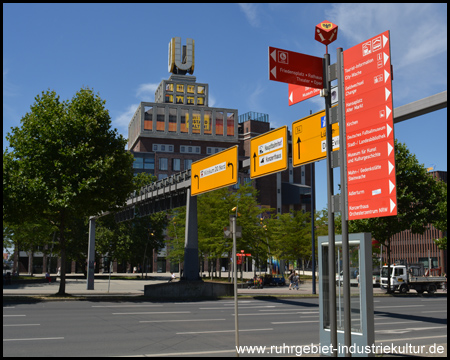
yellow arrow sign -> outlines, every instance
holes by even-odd
[[[220,188],[236,184],[237,183],[238,169],[238,147],[237,145],[228,149],[198,161],[191,164],[191,196],[193,196]]]
[[[326,158],[326,139],[325,116],[325,110],[319,112],[294,122],[292,124],[293,133],[292,138],[292,146],[293,166],[295,167],[321,160]],[[339,127],[337,122],[332,125],[332,139],[333,143],[332,147],[333,151],[339,150]]]
[[[288,165],[287,154],[287,125],[279,128],[253,138],[250,143],[251,156],[250,177],[255,178],[277,172],[286,170]]]

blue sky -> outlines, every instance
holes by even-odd
[[[168,78],[168,43],[172,37],[181,37],[184,45],[187,37],[195,40],[195,75],[198,82],[209,83],[209,106],[238,109],[239,115],[251,111],[267,113],[273,128],[286,125],[291,129],[292,122],[324,108],[323,98],[316,97],[288,107],[288,85],[280,82],[270,81],[268,75],[268,46],[320,57],[325,53],[325,46],[314,40],[314,27],[324,19],[339,25],[337,40],[328,46],[332,64],[336,61],[336,48],[341,46],[345,50],[389,29],[391,40],[391,61],[394,69],[393,92],[394,108],[447,90],[447,4],[188,4],[3,4],[3,150],[8,146],[5,136],[12,126],[20,126],[20,120],[33,104],[35,96],[48,89],[54,90],[64,99],[70,99],[83,85],[92,88],[105,100],[115,128],[126,137],[128,124],[139,103],[143,101],[154,101],[154,93],[161,80]],[[426,167],[435,166],[435,170],[447,170],[447,108],[397,124],[394,128],[395,136],[409,148]],[[317,210],[327,206],[325,160],[316,163]]]

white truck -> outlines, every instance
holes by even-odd
[[[406,293],[411,289],[415,289],[420,295],[425,291],[432,294],[447,281],[445,276],[425,276],[424,267],[422,263],[417,264],[405,265],[391,265],[391,289],[394,291],[398,290],[401,293]],[[381,277],[381,288],[387,289],[388,279],[388,266],[383,266]]]

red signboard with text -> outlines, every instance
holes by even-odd
[[[393,126],[392,77],[391,71],[389,30],[364,42],[344,51],[344,88],[347,165],[348,207],[348,220],[397,215],[394,138]]]
[[[302,101],[310,98],[320,94],[320,90],[319,88],[307,87],[300,85],[288,84],[289,104],[289,106],[293,105]]]
[[[269,47],[269,80],[277,81],[321,89],[323,89],[323,60],[322,58],[295,52],[271,47]]]

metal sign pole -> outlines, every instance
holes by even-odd
[[[332,128],[330,119],[331,117],[331,91],[329,70],[330,62],[330,54],[324,54],[323,72],[324,82],[325,102],[326,124],[326,151],[327,155],[326,159],[327,167],[327,178],[328,222],[328,236],[329,240],[328,253],[328,263],[329,269],[328,273],[329,283],[329,300],[330,322],[330,330],[332,351],[331,355],[337,357],[337,330],[336,307],[336,296],[335,273],[335,244],[334,221],[334,214],[332,206],[334,187],[332,161]]]
[[[231,226],[233,237],[233,244],[232,257],[233,261],[234,283],[234,295],[235,317],[235,340],[236,352],[236,356],[239,357],[239,354],[237,350],[239,346],[238,319],[238,312],[237,289],[237,267],[236,244],[236,215],[231,215],[230,218],[231,222]],[[237,214],[237,208],[236,211]]]
[[[347,198],[347,177],[346,154],[345,114],[344,93],[343,49],[338,47],[337,52],[337,68],[338,90],[339,105],[338,110],[339,127],[340,137],[339,141],[340,149],[340,175],[341,187],[340,206],[342,222],[342,233],[343,287],[344,313],[344,343],[347,349],[346,356],[351,358],[351,354],[348,350],[351,345],[351,314],[350,291],[350,276],[349,253],[348,218],[347,209],[348,205]]]

